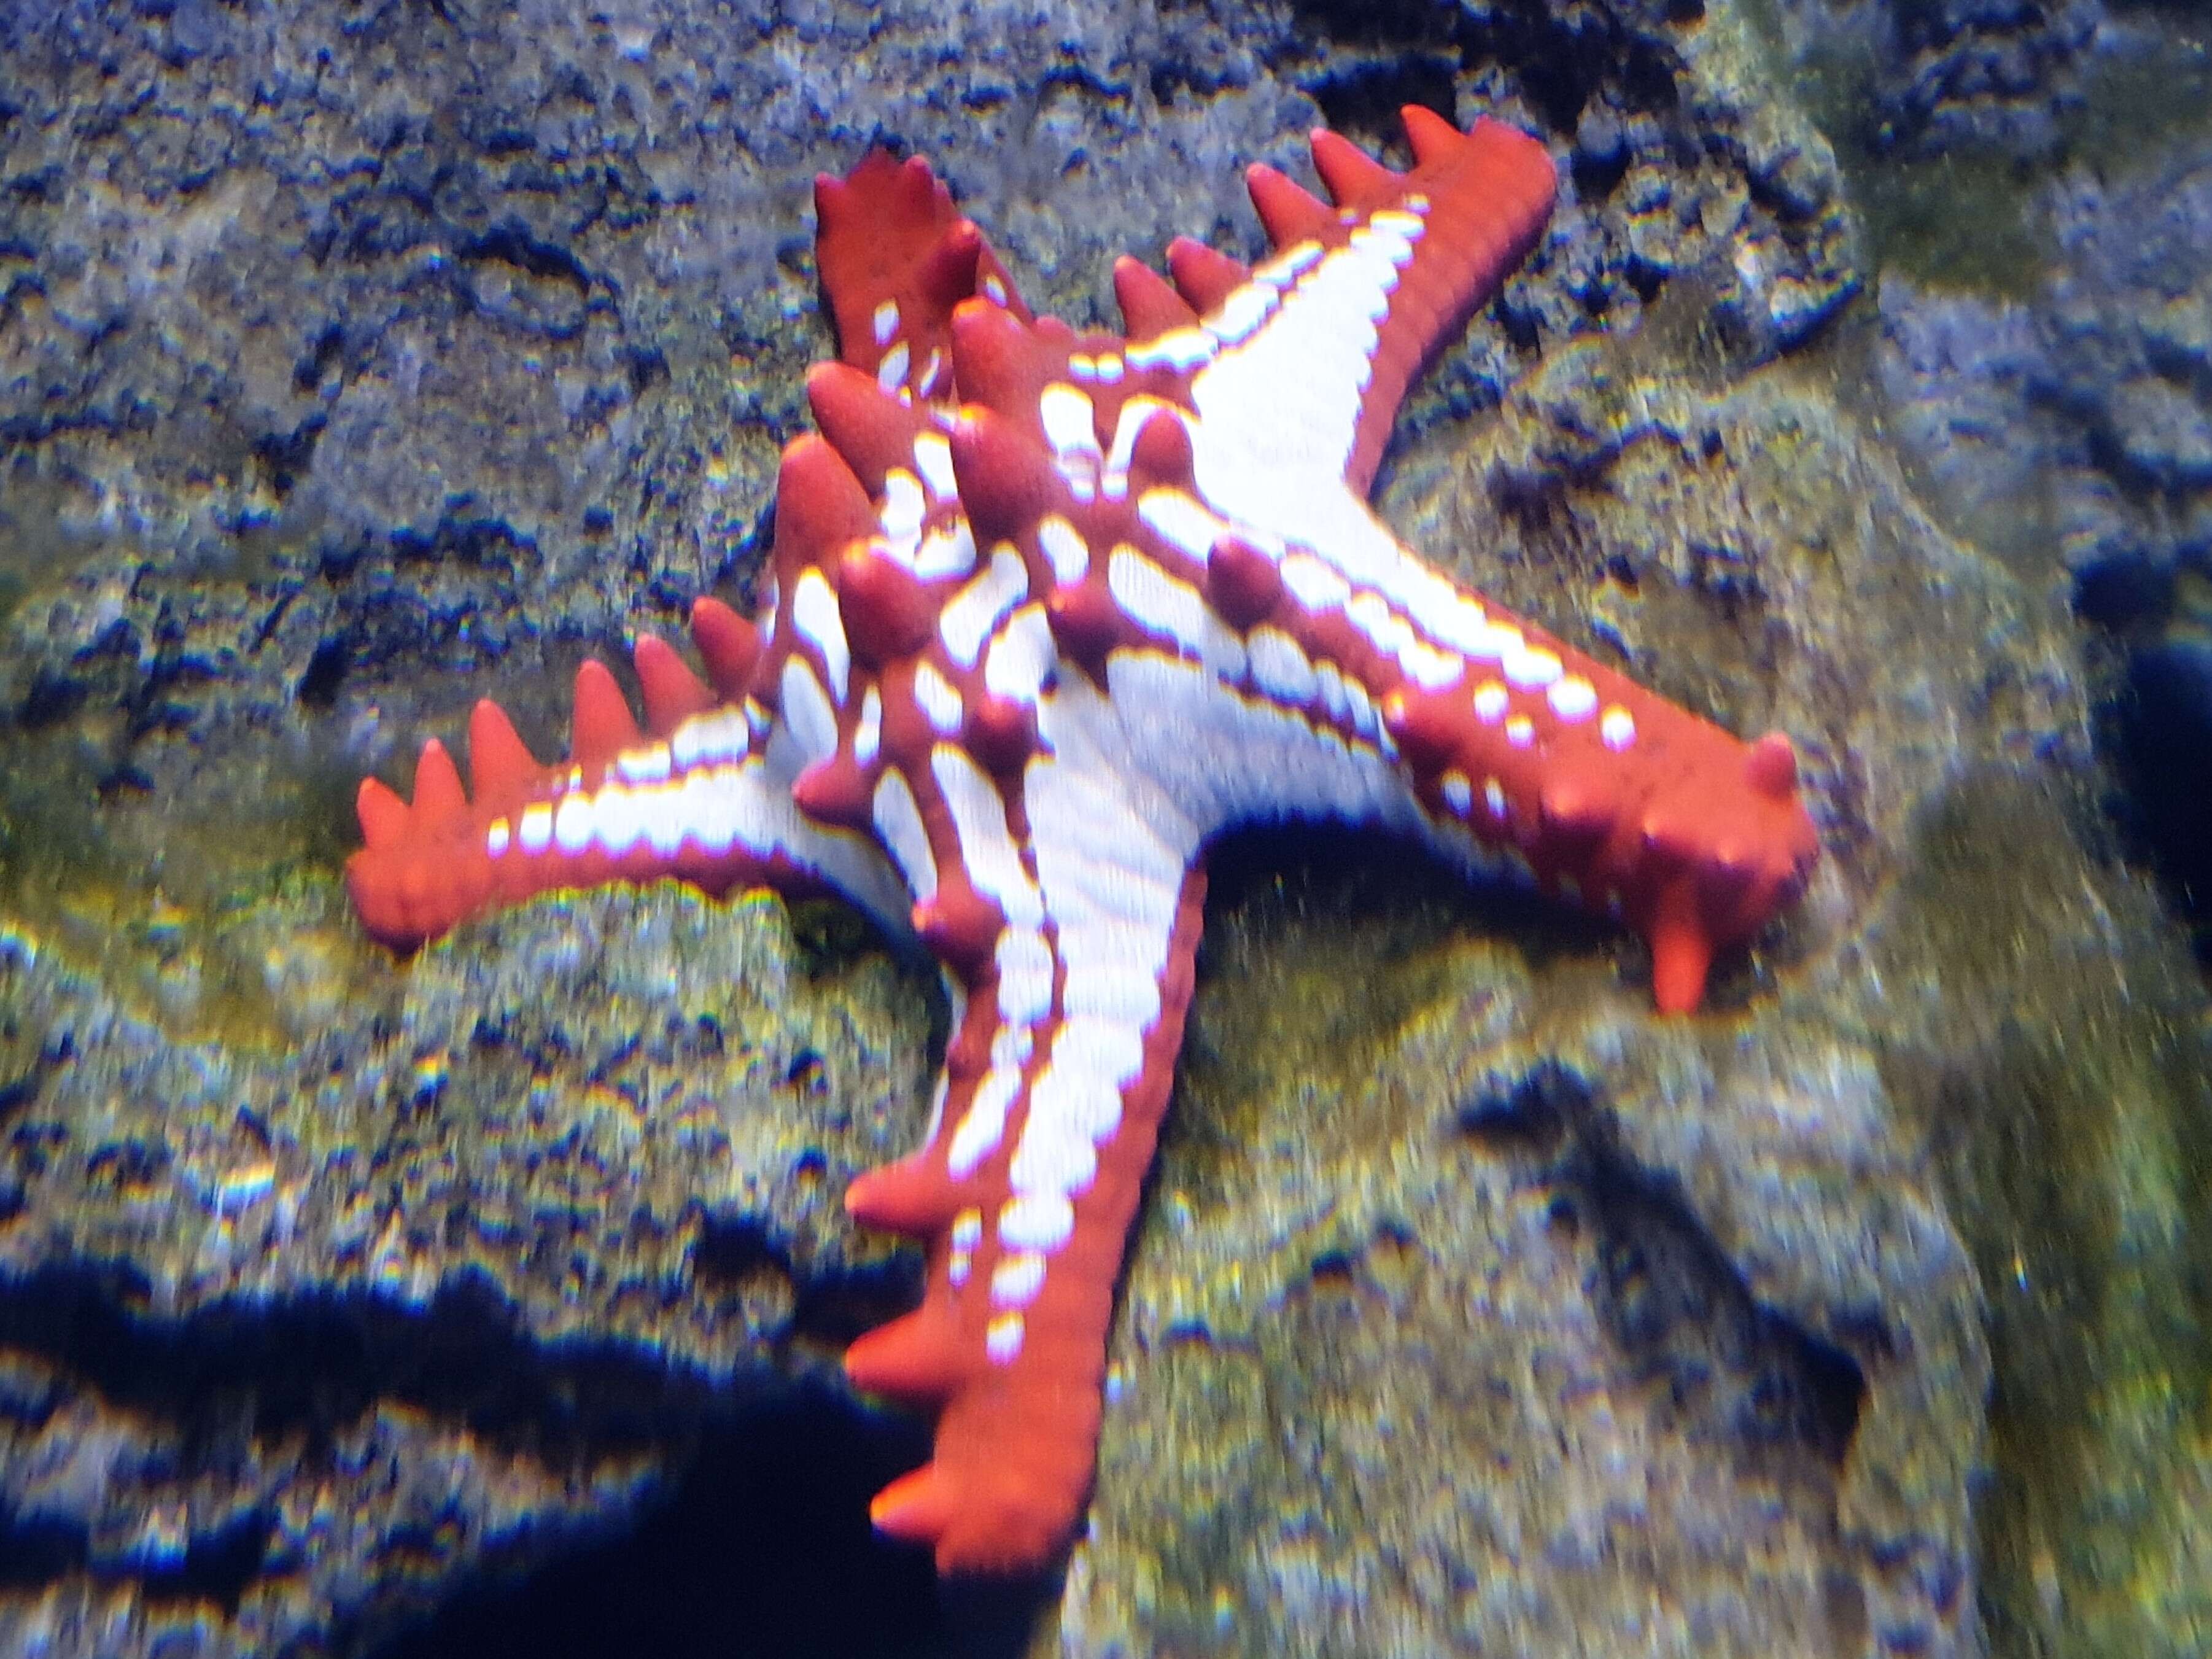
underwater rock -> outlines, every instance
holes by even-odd
[[[1929,158],[1960,149],[1988,151],[2027,160],[2046,160],[2063,150],[2069,119],[2079,115],[2099,65],[2100,46],[2117,32],[2105,0],[1786,0],[1779,13],[1793,53],[1819,73],[1850,86],[1849,103],[1838,98],[1835,115],[1872,149]]]
[[[1991,1419],[1994,1475],[1982,1516],[1984,1600],[1993,1651],[2189,1655],[2212,1620],[2201,1559],[2212,1523],[2203,1407],[2212,1370],[2203,1340],[2211,1122],[2203,982],[2146,885],[2117,860],[2113,841],[2166,878],[2166,903],[2203,931],[2203,778],[2212,775],[2212,683],[2203,672],[2212,501],[2198,463],[2212,404],[2200,346],[2212,306],[2212,159],[2198,124],[2182,119],[2175,134],[2027,185],[2037,255],[1990,288],[1962,274],[1952,288],[1882,274],[1881,365],[1890,413],[1933,514],[2013,569],[2024,585],[2065,596],[2086,624],[2085,678],[2109,769],[2079,773],[2055,795],[2047,779],[1988,777],[1931,820],[1902,879],[1949,966],[1944,986],[1966,1007],[2008,983],[2007,1016],[1954,1026],[1950,1041],[1977,1058],[1933,1084],[1952,1130],[1950,1186],[1986,1287],[1998,1404]],[[2040,830],[2011,835],[2012,866],[1990,867],[1968,802]],[[1992,946],[2010,933],[2033,940],[2033,955]],[[2109,963],[2096,975],[2057,970],[2087,957]],[[1955,919],[1980,915],[1979,940]]]
[[[0,1597],[0,1645],[16,1653],[273,1652],[309,1638],[359,1647],[487,1572],[574,1548],[640,1509],[705,1431],[776,1409],[771,1379],[831,1378],[842,1340],[905,1295],[912,1276],[849,1237],[837,1198],[854,1167],[899,1145],[928,1026],[915,987],[874,955],[805,970],[783,906],[759,898],[718,907],[677,892],[629,895],[601,918],[537,908],[459,958],[433,950],[372,1004],[295,1042],[179,1041],[20,930],[0,934],[0,1055],[15,1206],[0,1237],[0,1517],[9,1567]],[[822,1468],[868,1452],[872,1430],[848,1412],[842,1443],[824,1436]]]
[[[495,692],[543,747],[574,659],[755,574],[774,458],[826,333],[814,311],[805,189],[880,132],[933,157],[1044,309],[1099,313],[1113,256],[1186,231],[1250,252],[1237,171],[1252,159],[1297,167],[1316,118],[1379,144],[1407,97],[1500,114],[1551,143],[1568,193],[1528,273],[1413,398],[1382,510],[1409,542],[1719,720],[1797,737],[1829,853],[1814,893],[1691,1024],[1654,1024],[1625,939],[1324,839],[1256,839],[1229,855],[1154,1201],[1134,1241],[1091,1528],[1034,1637],[1040,1651],[1332,1652],[1572,1645],[1591,1653],[1978,1653],[2039,1620],[2038,1585],[2100,1617],[2067,1528],[2146,1465],[2114,1454],[2129,1389],[2203,1388],[2180,1340],[2202,1252],[2200,993],[2145,893],[2103,858],[2063,586],[1973,533],[1837,390],[1870,374],[1832,326],[1865,280],[1837,165],[1741,5],[977,7],[803,5],[756,23],[710,6],[419,6],[64,7],[0,28],[0,1648],[47,1654],[369,1652],[412,1618],[638,1523],[707,1440],[788,1432],[791,1391],[828,1388],[842,1343],[912,1293],[912,1263],[848,1231],[843,1182],[919,1136],[935,1022],[928,988],[835,916],[661,890],[542,902],[398,965],[353,929],[337,889],[349,784]],[[2183,1486],[2090,1541],[2182,1553],[2208,1511]],[[825,1462],[885,1457],[883,1422],[841,1396],[809,1423]],[[912,1582],[854,1533],[826,1608]],[[2136,419],[2137,448],[2187,473],[2186,423]],[[2008,410],[2040,358],[2000,319],[2014,381],[1972,393]]]
[[[2195,664],[2206,621],[2205,583],[2212,578],[2212,149],[2201,137],[2185,137],[2114,177],[2076,167],[2041,187],[2035,211],[2054,244],[2049,274],[2017,295],[1941,289],[1891,272],[1881,282],[1881,371],[1890,404],[1936,509],[1964,534],[2002,556],[2027,579],[2069,582],[2078,611],[2115,646],[2120,667],[2100,696],[2122,776],[2145,804],[2131,823],[2203,924],[2196,812],[2165,805],[2212,768],[2212,706]]]

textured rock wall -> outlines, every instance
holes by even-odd
[[[1790,87],[1802,21],[1719,4],[474,6],[471,4],[0,4],[0,1648],[41,1654],[367,1652],[428,1608],[469,1650],[720,1651],[740,1631],[783,1651],[1009,1651],[1045,1652],[2178,1653],[2210,1621],[2184,1569],[2203,1528],[2203,994],[2145,887],[2109,855],[2064,561],[2017,502],[2136,449],[2185,468],[2189,391],[2156,365],[2135,262],[2087,236],[2048,302],[1939,301],[1882,275],[1833,154]],[[917,1564],[865,1542],[860,1497],[914,1440],[836,1393],[837,1347],[912,1293],[912,1264],[844,1225],[842,1184],[918,1133],[939,1003],[833,908],[617,893],[546,900],[398,965],[360,939],[337,891],[351,786],[496,694],[550,752],[575,658],[751,580],[805,363],[829,344],[813,307],[806,186],[880,135],[931,155],[1040,307],[1100,315],[1111,255],[1186,231],[1249,252],[1242,162],[1302,166],[1300,133],[1319,116],[1381,146],[1407,99],[1522,122],[1562,160],[1563,203],[1537,255],[1414,398],[1383,509],[1413,545],[1720,720],[1796,737],[1828,854],[1814,892],[1692,1024],[1654,1024],[1628,941],[1340,838],[1255,838],[1224,851],[1176,1108],[1128,1277],[1091,1536],[1033,1607],[935,1603]],[[726,1493],[683,1489],[684,1525],[732,1528],[726,1555],[561,1555],[635,1525],[695,1467],[732,1473]],[[2083,485],[2081,520],[2182,536],[2162,507]],[[2187,183],[2154,173],[2066,222],[2167,212]],[[2097,422],[2027,391],[2052,364],[2128,410]],[[794,1502],[791,1468],[731,1453],[804,1431],[819,1503]],[[1897,14],[1896,40],[1985,42],[2009,24]],[[538,1597],[457,1609],[486,1572],[537,1570]],[[1922,112],[2033,101],[1993,70]],[[2014,449],[2023,403],[2051,447]]]

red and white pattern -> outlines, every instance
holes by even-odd
[[[877,1524],[933,1546],[943,1571],[1025,1571],[1066,1547],[1089,1492],[1113,1285],[1170,1085],[1193,979],[1208,842],[1229,827],[1265,819],[1337,819],[1415,834],[1471,870],[1503,872],[1629,923],[1650,941],[1660,1007],[1693,1008],[1715,951],[1747,941],[1799,890],[1817,849],[1785,738],[1746,744],[1449,581],[1396,542],[1364,500],[1400,400],[1414,374],[1528,252],[1550,211],[1555,175],[1538,143],[1488,120],[1464,134],[1418,107],[1405,113],[1418,164],[1401,176],[1324,131],[1313,151],[1334,206],[1257,167],[1249,185],[1274,252],[1255,270],[1182,240],[1169,248],[1171,282],[1126,258],[1115,271],[1127,334],[1080,333],[1024,309],[1006,272],[923,163],[872,153],[846,179],[818,181],[819,263],[842,348],[808,382],[818,428],[783,455],[769,601],[757,625],[704,599],[692,618],[704,681],[659,640],[636,644],[645,729],[598,664],[579,674],[571,759],[542,767],[489,702],[471,720],[471,791],[435,741],[422,751],[411,805],[374,779],[361,787],[363,846],[347,872],[365,926],[403,947],[538,890],[675,876],[715,891],[747,884],[842,893],[896,930],[911,927],[944,965],[957,1020],[922,1150],[854,1182],[848,1203],[859,1220],[927,1241],[922,1305],[853,1345],[846,1364],[858,1386],[938,1408],[934,1459],[878,1497]]]

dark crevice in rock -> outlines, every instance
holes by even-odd
[[[343,356],[345,348],[345,334],[342,325],[331,323],[320,331],[308,350],[295,367],[293,382],[295,391],[304,393],[313,391]]]
[[[396,560],[434,562],[451,558],[472,568],[497,570],[511,576],[525,562],[535,562],[538,552],[534,540],[497,517],[469,519],[442,517],[429,532],[395,530],[389,538]]]
[[[1398,112],[1407,105],[1419,105],[1455,118],[1454,63],[1449,55],[1409,55],[1383,63],[1337,67],[1303,83],[1333,131],[1396,143],[1401,131]]]
[[[1595,1143],[1589,1147],[1582,1176],[1601,1238],[1601,1307],[1616,1340],[1650,1380],[1665,1386],[1672,1412],[1703,1430],[1726,1435],[1747,1449],[1795,1448],[1814,1453],[1832,1468],[1840,1468],[1855,1432],[1864,1391],[1863,1376],[1850,1357],[1753,1300],[1734,1268],[1673,1190]]]
[[[120,1557],[96,1551],[88,1529],[50,1515],[17,1513],[0,1504],[0,1589],[27,1589],[82,1573],[100,1583],[129,1583],[148,1602],[203,1602],[232,1613],[267,1561],[274,1517],[264,1509],[252,1507],[174,1545],[144,1545]]]
[[[286,498],[311,468],[316,446],[326,426],[326,417],[319,412],[305,419],[287,433],[267,433],[255,441],[254,454],[268,475],[270,489],[280,500]]]
[[[1808,1454],[1831,1472],[1840,1468],[1850,1449],[1865,1394],[1864,1374],[1852,1356],[1753,1297],[1741,1274],[1699,1221],[1672,1177],[1639,1165],[1620,1146],[1614,1124],[1585,1082],[1563,1066],[1546,1065],[1508,1089],[1476,1097],[1458,1115],[1461,1129],[1495,1149],[1538,1160],[1543,1178],[1555,1188],[1554,1218],[1572,1231],[1593,1230],[1597,1267],[1589,1291],[1613,1340],[1638,1377],[1656,1390],[1659,1413],[1690,1437],[1726,1443],[1753,1467]]]
[[[921,1295],[921,1261],[918,1252],[904,1251],[889,1255],[878,1266],[854,1266],[836,1275],[818,1275],[799,1285],[788,1327],[793,1341],[840,1352],[856,1338],[914,1309]]]
[[[501,520],[446,521],[427,534],[402,531],[382,539],[373,536],[327,546],[319,556],[318,574],[339,592],[325,636],[342,639],[348,653],[346,673],[382,682],[394,662],[434,660],[447,672],[478,668],[502,659],[520,640],[535,635],[521,592],[538,573],[537,544]]]
[[[455,252],[463,262],[501,262],[532,277],[569,283],[580,294],[588,294],[594,285],[594,279],[569,250],[532,235],[519,220],[505,220],[483,234],[463,241]]]
[[[695,1277],[702,1285],[738,1287],[764,1276],[790,1281],[793,1277],[793,1266],[787,1245],[767,1224],[750,1216],[730,1218],[709,1218],[702,1225],[690,1261]]]
[[[1618,186],[1634,158],[1626,131],[1618,118],[1601,107],[1586,108],[1577,123],[1574,146],[1570,157],[1570,167],[1578,192],[1586,201],[1602,201]],[[1639,289],[1639,294],[1648,301],[1652,295]]]
[[[333,706],[351,660],[351,651],[346,638],[334,635],[319,641],[295,687],[299,701],[311,708],[326,709]]]
[[[1504,4],[1463,21],[1461,43],[1470,62],[1491,58],[1517,70],[1527,94],[1551,131],[1575,131],[1585,109],[1604,85],[1619,87],[1629,108],[1666,108],[1674,101],[1672,70],[1648,44],[1632,39],[1620,21],[1591,7],[1557,15],[1545,9]]]
[[[663,1515],[640,1536],[592,1550],[590,1608],[574,1607],[575,1563],[542,1568],[543,1553],[496,1552],[482,1564],[477,1594],[395,1653],[707,1653],[734,1627],[780,1632],[763,1650],[793,1653],[1000,1651],[945,1644],[927,1556],[875,1540],[866,1523],[867,1496],[926,1454],[920,1421],[869,1413],[823,1387],[720,1382],[641,1346],[601,1340],[533,1340],[487,1285],[464,1274],[419,1308],[365,1295],[216,1303],[179,1318],[150,1312],[154,1288],[133,1266],[84,1261],[50,1267],[0,1285],[0,1357],[52,1370],[67,1387],[177,1449],[165,1481],[226,1466],[248,1442],[277,1462],[325,1462],[350,1428],[392,1405],[466,1429],[483,1448],[580,1471],[654,1454],[679,1462],[705,1439],[698,1463]],[[285,1571],[279,1519],[262,1504],[251,1504],[155,1548],[96,1539],[90,1522],[0,1509],[0,1588],[24,1589],[79,1576],[132,1583],[149,1599],[179,1598],[232,1610],[264,1571]],[[856,1327],[883,1318],[913,1275],[893,1267],[812,1287],[800,1299],[816,1328]],[[726,1276],[790,1267],[765,1231],[732,1224],[705,1241],[705,1274]],[[524,1565],[540,1571],[518,1589],[494,1590],[493,1572]],[[708,1584],[739,1605],[737,1625],[717,1622]],[[451,1553],[444,1541],[423,1540],[428,1559]],[[0,1407],[33,1428],[18,1401]],[[594,1625],[621,1607],[623,1625]]]
[[[1534,1072],[1510,1088],[1479,1093],[1462,1103],[1456,1117],[1460,1131],[1497,1150],[1524,1152],[1549,1158],[1556,1156],[1569,1127],[1569,1112],[1587,1109],[1589,1099],[1576,1078],[1557,1068],[1547,1066]]]
[[[69,719],[85,705],[90,689],[83,678],[59,671],[50,665],[41,665],[35,672],[16,708],[16,718],[24,726],[35,730]]]
[[[262,1438],[299,1433],[320,1441],[382,1399],[465,1424],[490,1444],[552,1461],[637,1450],[684,1429],[710,1412],[718,1385],[638,1346],[610,1340],[538,1343],[521,1330],[504,1301],[475,1274],[453,1276],[421,1308],[368,1295],[303,1296],[279,1301],[220,1300],[176,1318],[150,1313],[151,1287],[134,1267],[82,1261],[50,1266],[0,1284],[0,1344],[55,1363],[106,1401],[191,1434],[209,1434],[242,1419]]]
[[[774,510],[772,496],[756,509],[742,533],[722,543],[717,562],[705,585],[707,590],[720,594],[740,609],[750,611],[755,603],[755,580],[765,565],[773,542]]]
[[[485,1571],[421,1628],[372,1651],[378,1659],[599,1659],[614,1653],[653,1654],[657,1659],[718,1659],[734,1653],[774,1654],[793,1659],[1011,1657],[1022,1650],[1039,1606],[1036,1588],[939,1587],[927,1553],[891,1544],[872,1534],[866,1517],[868,1496],[926,1455],[926,1434],[917,1420],[866,1413],[823,1389],[807,1388],[748,1407],[707,1434],[667,1501],[629,1534],[571,1553],[508,1583]]]
[[[3,1124],[38,1097],[39,1071],[29,1071],[20,1078],[10,1078],[0,1086],[0,1124]]]
[[[672,372],[664,352],[655,346],[630,347],[622,354],[633,396],[642,396],[650,387],[668,383],[672,378]]]
[[[1200,983],[1218,971],[1216,929],[1210,923],[1271,890],[1327,896],[1331,912],[1397,910],[1408,915],[1437,905],[1468,915],[1481,930],[1513,939],[1534,962],[1559,955],[1581,956],[1601,951],[1617,932],[1608,922],[1562,907],[1508,878],[1473,883],[1419,842],[1329,823],[1304,823],[1293,826],[1255,825],[1232,830],[1212,845],[1207,855],[1209,927],[1200,939],[1197,964]]]
[[[59,1578],[83,1565],[86,1550],[82,1529],[50,1517],[22,1515],[0,1505],[0,1590],[28,1588]]]
[[[2212,753],[2212,645],[2205,619],[2212,615],[2212,582],[2191,550],[2165,559],[2140,545],[2129,545],[2084,563],[2075,572],[2072,598],[2075,614],[2094,630],[2094,660],[2104,671],[2094,714],[2098,749],[2111,773],[2103,807],[2125,857],[2155,874],[2186,927],[2198,962],[2212,968],[2212,820],[2203,809],[2205,757]]]
[[[1154,101],[1164,111],[1186,104],[1199,102],[1238,88],[1243,82],[1233,74],[1210,71],[1188,62],[1163,60],[1154,62],[1148,70],[1148,87]]]
[[[2205,757],[2212,755],[2212,651],[2188,629],[2176,629],[2170,637],[2148,633],[2126,656],[2124,677],[2100,715],[2100,737],[2122,787],[2107,805],[2133,855],[2157,872],[2189,927],[2198,961],[2212,967],[2212,817],[2205,812]]]
[[[1449,39],[1448,11],[1424,0],[1300,0],[1294,9],[1302,31],[1324,34],[1339,47],[1364,45],[1401,47],[1443,45]]]

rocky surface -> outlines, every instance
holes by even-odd
[[[745,1630],[780,1650],[1055,1652],[2193,1653],[2205,1608],[2208,1125],[2203,990],[2149,889],[2112,855],[2070,598],[2079,547],[2020,521],[2037,489],[2186,566],[2192,380],[2166,368],[2196,301],[2181,162],[2074,191],[2061,274],[2032,294],[1899,282],[1897,228],[1863,238],[1830,147],[1783,88],[1792,36],[1735,4],[1117,6],[786,4],[751,21],[703,6],[98,4],[0,7],[0,1648],[41,1655],[597,1651],[626,1640],[703,1654]],[[1242,162],[1291,164],[1316,115],[1381,145],[1404,100],[1498,112],[1547,136],[1565,185],[1547,243],[1414,400],[1383,506],[1413,544],[1719,720],[1796,735],[1829,855],[1809,900],[1693,1022],[1654,1022],[1632,945],[1348,839],[1273,836],[1224,849],[1171,1131],[1130,1266],[1091,1537],[1033,1604],[939,1603],[916,1561],[865,1540],[863,1496],[919,1443],[837,1392],[837,1348],[912,1292],[913,1263],[844,1226],[843,1182],[916,1134],[943,1011],[920,964],[890,959],[834,908],[619,892],[542,902],[396,965],[350,928],[337,884],[351,785],[496,694],[550,753],[574,659],[750,580],[804,363],[829,345],[813,308],[806,185],[879,134],[932,155],[1041,307],[1099,315],[1112,253],[1188,231],[1249,252]],[[2053,373],[2109,401],[2099,415],[2035,391]],[[2126,488],[2135,465],[2175,468],[2180,489]],[[2094,227],[2158,220],[2133,251]]]
[[[1779,14],[1793,53],[1827,84],[1818,93],[1834,124],[1872,152],[1932,158],[1962,149],[2041,161],[2063,151],[2105,70],[2141,36],[2142,26],[2130,9],[2109,7],[2103,0],[1783,0]]]
[[[2203,666],[2212,575],[2212,137],[2184,133],[2133,172],[2113,179],[2076,166],[2038,190],[2026,214],[2051,248],[2046,273],[2014,295],[1894,276],[1882,286],[1881,373],[1901,437],[1917,459],[1935,509],[2027,574],[2056,569],[2072,583],[2081,612],[2098,629],[2099,662],[2108,684],[2108,736],[2131,794],[2121,821],[2160,862],[2199,929],[2212,854],[2197,795],[2212,759],[2212,704]]]
[[[179,1041],[24,929],[0,936],[0,1071],[8,1079],[0,1500],[10,1547],[0,1644],[17,1653],[292,1652],[301,1642],[354,1649],[484,1568],[531,1565],[630,1514],[702,1437],[790,1410],[766,1383],[830,1377],[841,1342],[896,1304],[910,1279],[836,1224],[843,1181],[902,1142],[930,1024],[916,984],[876,955],[807,965],[783,906],[762,896],[725,908],[677,894],[620,896],[606,911],[533,908],[459,952],[431,951],[369,1008],[328,1018],[319,1034],[274,1045]],[[846,1412],[822,1423],[823,1469],[883,1456],[886,1437]],[[845,1555],[858,1558],[864,1487],[848,1492]]]
[[[2199,121],[2099,166],[2078,163],[2032,185],[2018,210],[2039,258],[2003,283],[1886,279],[1876,356],[1893,422],[1934,510],[2030,580],[2069,588],[2087,629],[2084,658],[2117,791],[2104,796],[2121,843],[2167,878],[2163,894],[2205,947],[2206,779],[2212,776],[2212,156]],[[2110,985],[2051,982],[2021,1003],[1996,1050],[2022,1146],[1982,1127],[1955,1146],[1963,1213],[1981,1217],[2000,1381],[1994,1420],[1998,1473],[1984,1527],[1993,1639],[2000,1651],[2185,1654],[2212,1632],[2206,1411],[2212,1400],[2212,1355],[2203,1340],[2206,1018],[2201,981],[2171,945]],[[2017,892],[2075,880],[2037,860],[1995,892],[1958,865],[1966,842],[1955,824],[1933,866],[1961,905],[2018,904]],[[2096,892],[2094,925],[2135,935],[2146,923],[2143,895]]]

